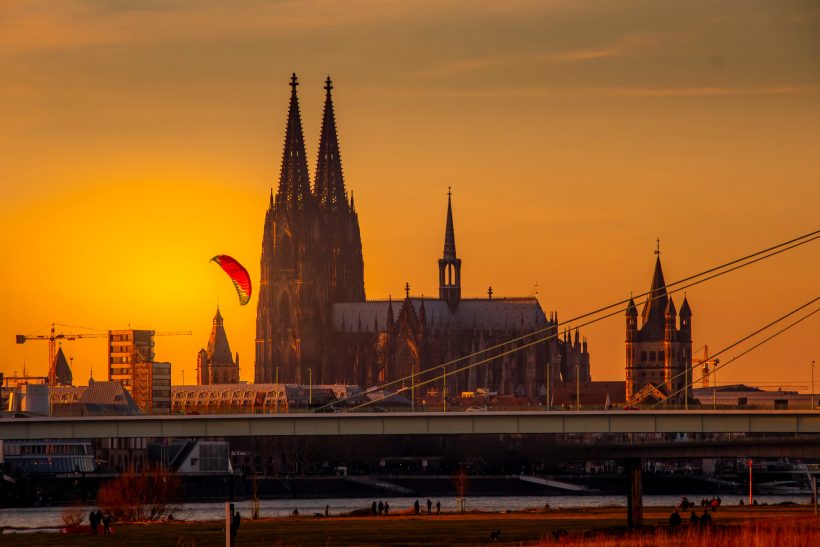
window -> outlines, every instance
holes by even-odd
[[[658,360],[660,361],[664,361],[664,351],[662,350],[658,352]]]
[[[641,351],[641,362],[646,362],[647,358],[647,353],[644,349],[644,351]]]
[[[650,351],[649,354],[649,360],[653,362],[656,361],[656,352],[654,351]]]

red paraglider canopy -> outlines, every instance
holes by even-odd
[[[252,284],[247,270],[240,263],[230,256],[226,255],[218,255],[210,259],[218,264],[228,275],[231,279],[236,289],[239,299],[241,305],[246,305],[250,299],[252,291]]]

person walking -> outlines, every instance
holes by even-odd
[[[420,506],[418,498],[414,503],[414,507],[415,513],[417,516],[420,515]]]
[[[692,510],[690,516],[690,525],[698,525],[700,522],[700,520],[696,514],[694,510]]]
[[[385,516],[388,516],[389,514],[389,506],[388,502],[385,502],[384,507],[384,512]]]
[[[112,519],[109,513],[106,513],[104,517],[102,519],[103,527],[103,531],[104,535],[110,535],[111,531],[110,525],[111,526]]]
[[[377,514],[377,505],[376,501],[373,501],[371,507],[371,514],[372,516],[376,516]]]
[[[326,517],[329,516],[329,504],[327,504],[325,508],[325,515]]]
[[[432,502],[428,497],[427,504],[428,514],[429,516],[432,512]]]
[[[231,547],[235,547],[236,543],[236,538],[241,522],[240,512],[236,511],[233,516],[230,523],[230,543]]]
[[[440,511],[441,505],[440,501],[437,501],[436,504],[437,515],[440,515]]]
[[[98,533],[98,527],[100,523],[97,517],[97,512],[93,510],[89,513],[88,519],[89,519],[91,534],[96,536]]]
[[[700,518],[700,524],[703,529],[707,528],[711,525],[712,521],[712,518],[707,509],[704,509],[703,515]]]

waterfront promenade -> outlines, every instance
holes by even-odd
[[[483,545],[554,545],[558,536],[561,545],[587,544],[590,539],[604,537],[621,545],[650,545],[652,536],[665,535],[670,508],[646,508],[644,516],[645,528],[627,537],[623,524],[626,509],[622,508],[604,508],[563,510],[538,510],[510,513],[479,513],[409,516],[409,508],[395,507],[390,517],[319,517],[304,515],[297,518],[279,518],[254,521],[244,520],[240,528],[237,546],[300,546],[315,545],[338,546]],[[115,525],[115,535],[107,538],[94,537],[89,534],[71,535],[52,533],[20,534],[3,534],[3,545],[27,546],[68,545],[82,546],[107,544],[129,546],[149,546],[172,545],[201,547],[224,545],[224,533],[221,521],[178,523]],[[755,533],[778,535],[780,547],[800,544],[807,539],[820,540],[820,523],[809,506],[724,506],[712,514],[714,531],[721,534],[741,536],[745,531],[761,526],[768,531]],[[703,533],[690,527],[686,513],[679,534],[663,545],[694,544]],[[500,530],[499,542],[493,541],[489,535],[495,530]],[[728,547],[734,544],[724,538],[720,545]],[[781,533],[779,525],[790,532]],[[697,514],[704,511],[698,506]],[[694,539],[690,531],[698,535]]]

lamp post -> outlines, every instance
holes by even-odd
[[[811,409],[814,410],[816,409],[815,400],[815,387],[814,378],[815,362],[816,361],[812,360],[811,365],[811,387],[812,391],[811,402]]]
[[[275,385],[277,385],[278,387],[279,381],[279,367],[275,367]],[[279,393],[280,392],[276,391],[275,402],[275,413],[279,414],[278,413],[278,409]]]
[[[411,374],[411,412],[415,412],[415,365],[413,365],[413,368]]]
[[[576,410],[580,410],[580,382],[579,369],[579,365],[576,361],[575,367],[576,377]]]
[[[547,363],[547,367],[546,390],[546,407],[549,411],[551,400],[550,396],[551,384],[551,363],[548,359]]]
[[[752,468],[753,460],[749,459],[747,462],[749,469],[749,505],[751,506],[753,503],[753,489],[752,483],[753,485],[752,478],[753,480]]]
[[[312,378],[312,369],[308,367],[309,379],[309,408],[312,404],[312,383],[313,385]]]
[[[447,377],[446,365],[444,365],[443,369],[444,373],[443,378],[442,395],[442,399],[443,413],[446,413],[446,402],[447,404],[446,397],[447,394],[446,389],[446,375]]]

